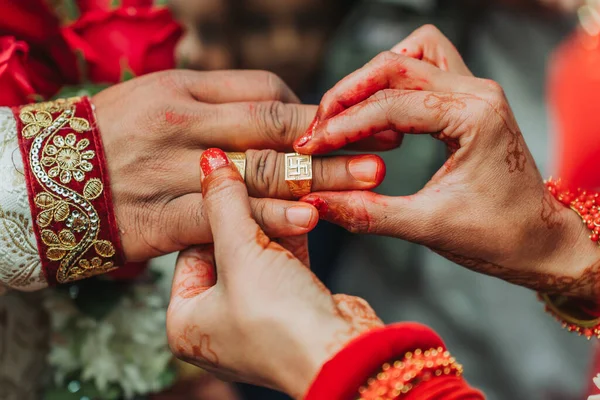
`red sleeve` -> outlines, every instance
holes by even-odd
[[[469,387],[465,380],[460,375],[463,369],[457,364],[453,365],[453,359],[449,356],[441,339],[434,331],[423,325],[412,323],[401,323],[369,331],[351,342],[324,365],[306,395],[305,400],[320,400],[324,399],[341,400],[360,398],[359,390],[370,387],[385,391],[398,385],[393,382],[393,375],[400,375],[397,379],[405,379],[404,392],[398,395],[390,393],[386,396],[378,396],[383,399],[438,400],[480,400],[484,398],[480,392]],[[362,397],[368,399],[368,391],[364,391]],[[436,358],[441,358],[440,364],[438,369]]]

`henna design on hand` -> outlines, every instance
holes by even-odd
[[[327,346],[327,351],[331,354],[336,352],[352,339],[369,330],[383,325],[383,322],[377,316],[375,312],[365,300],[358,297],[341,294],[337,294],[332,297],[335,304],[335,309],[337,316],[343,320],[348,324],[346,328],[338,330],[334,335],[334,341]]]
[[[560,224],[559,215],[560,212],[565,209],[545,187],[543,191],[541,217],[542,221],[545,223],[548,229],[552,229]]]
[[[451,261],[477,272],[496,277],[517,285],[525,287],[541,292],[551,294],[559,294],[567,296],[580,297],[597,301],[600,297],[600,260],[585,269],[582,274],[578,277],[531,271],[523,271],[511,269],[482,259],[466,257],[450,251],[438,250],[433,250],[437,253]]]
[[[214,367],[219,367],[219,358],[211,346],[211,337],[207,334],[203,334],[197,326],[191,325],[185,328],[183,334],[177,337],[176,341],[173,347],[177,355],[181,358],[193,361],[194,363],[199,362]]]
[[[507,146],[507,153],[505,160],[509,167],[509,174],[517,171],[524,172],[527,159],[527,155],[525,149],[525,143],[523,139],[522,134],[517,128],[511,126],[504,114],[511,111],[506,110],[504,113],[490,101],[478,96],[466,93],[438,94],[429,94],[425,99],[424,104],[426,108],[439,110],[439,114],[443,114],[453,109],[459,110],[463,110],[467,107],[466,100],[470,99],[482,101],[488,105],[495,114],[499,117],[510,136],[510,139]]]
[[[186,253],[184,260],[184,265],[179,275],[179,280],[173,288],[173,294],[184,299],[195,297],[209,289],[208,282],[216,282],[216,271],[214,267],[213,260],[206,254],[206,247],[200,247]]]
[[[512,136],[507,148],[507,155],[505,159],[506,162],[509,166],[509,172],[512,173],[516,171],[523,172],[527,160],[524,149],[524,142],[520,131],[513,131],[508,129]]]
[[[454,94],[444,94],[432,93],[427,95],[424,102],[424,106],[429,109],[434,109],[438,110],[440,114],[445,113],[452,109],[460,110],[464,110],[467,106],[466,100],[469,98],[475,96],[468,95],[458,96]]]

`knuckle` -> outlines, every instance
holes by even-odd
[[[269,90],[271,99],[276,100],[282,100],[284,97],[284,93],[288,87],[281,78],[276,74],[272,72],[268,71],[261,71],[265,74],[264,79]]]
[[[439,37],[444,35],[442,33],[435,25],[431,24],[425,24],[417,30],[417,32],[425,37],[430,38]]]
[[[246,152],[247,162],[247,180],[250,194],[259,197],[275,197],[278,192],[279,176],[282,163],[282,155],[274,150],[250,150]]]
[[[401,62],[402,57],[396,53],[393,52],[388,50],[389,51],[384,51],[378,54],[373,60],[374,63],[378,65],[385,65],[394,62]]]
[[[293,131],[292,127],[298,122],[298,110],[291,105],[287,105],[280,101],[270,101],[272,102],[261,103],[258,108],[258,125],[270,141],[277,143],[287,143],[295,138],[289,137]]]

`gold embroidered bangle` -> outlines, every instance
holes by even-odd
[[[462,375],[463,369],[462,365],[458,364],[449,352],[440,347],[436,349],[431,349],[424,351],[418,349],[413,352],[406,353],[402,359],[391,364],[387,363],[382,366],[381,371],[376,376],[369,379],[367,385],[360,387],[358,400],[393,400],[399,398],[410,391],[419,384],[439,376],[448,375],[458,376]]]
[[[114,213],[109,180],[101,138],[95,122],[93,111],[89,99],[83,97],[29,105],[14,109],[18,125],[20,149],[23,157],[31,211],[35,221],[34,228],[44,271],[49,284],[65,283],[104,273],[114,269],[123,264],[123,255]]]

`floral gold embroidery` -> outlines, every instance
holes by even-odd
[[[110,259],[116,254],[115,247],[111,241],[98,239],[100,228],[100,217],[92,202],[103,194],[104,186],[100,179],[92,178],[86,181],[86,174],[92,171],[94,167],[92,163],[96,156],[96,152],[90,148],[90,139],[77,136],[91,132],[91,126],[88,120],[75,116],[78,98],[66,100],[29,105],[22,108],[19,117],[23,123],[22,134],[23,138],[32,140],[29,156],[29,162],[33,175],[44,190],[36,195],[34,199],[35,206],[39,209],[36,220],[41,240],[45,246],[45,256],[48,260],[61,263],[55,275],[57,282],[62,283],[76,280],[107,272],[115,268],[114,261]],[[68,186],[72,181],[85,183],[82,190],[75,190],[76,186]],[[64,135],[60,134],[61,128],[72,131]],[[92,248],[95,255],[87,256]]]

